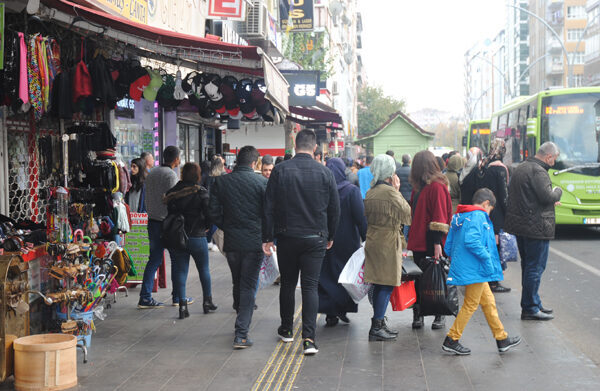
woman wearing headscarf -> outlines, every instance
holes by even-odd
[[[125,202],[129,205],[131,213],[146,213],[145,202],[145,179],[147,175],[146,165],[144,160],[140,158],[131,161],[131,187],[125,197]]]
[[[462,157],[458,154],[453,154],[448,160],[447,170],[445,174],[448,180],[449,184],[449,190],[451,198],[452,204],[452,211],[454,212],[460,202],[461,198],[461,191],[459,183],[459,177],[460,171],[463,167],[464,162]]]
[[[425,258],[432,257],[438,260],[443,254],[442,249],[444,245],[452,215],[452,205],[448,187],[448,180],[442,173],[432,152],[425,150],[417,153],[414,157],[410,175],[410,181],[413,187],[411,199],[412,211],[412,222],[407,248],[412,251],[415,262],[424,272],[431,262]],[[419,299],[419,293],[420,278],[416,278],[415,282],[417,291],[417,302],[413,307],[413,318],[412,329],[420,329],[423,325],[423,317],[420,313]],[[436,315],[432,325],[432,329],[443,329],[445,323],[444,316]]]
[[[464,205],[472,204],[472,197],[476,190],[480,189],[481,176],[480,167],[483,156],[482,151],[476,147],[471,147],[467,153],[467,162],[459,177],[459,182],[461,193],[460,203]]]
[[[505,140],[497,138],[491,142],[488,155],[482,160],[481,164],[483,175],[480,183],[479,188],[488,188],[493,192],[497,200],[496,205],[490,214],[490,218],[493,224],[497,245],[500,231],[504,228],[504,221],[507,208],[508,196],[509,170],[502,162],[506,153]],[[502,285],[497,281],[489,283],[491,290],[497,293],[506,293],[511,291],[511,288]],[[502,271],[506,270],[507,265],[503,262]]]
[[[367,223],[364,213],[364,205],[359,188],[351,183],[346,179],[344,162],[339,158],[330,158],[325,165],[332,171],[336,183],[340,201],[340,219],[334,239],[334,244],[332,248],[327,250],[321,271],[318,290],[319,296],[319,313],[326,313],[326,326],[334,326],[341,320],[348,324],[349,320],[346,315],[349,312],[357,312],[358,306],[338,282],[339,276],[347,262],[355,251],[360,248],[361,241],[366,239]]]
[[[370,167],[373,178],[370,189],[367,193],[364,200],[365,213],[368,224],[365,248],[364,280],[373,284],[373,307],[374,313],[369,334],[369,341],[386,341],[395,339],[398,332],[387,327],[385,320],[385,313],[394,287],[401,285],[402,269],[402,255],[403,225],[411,225],[410,206],[399,191],[400,181],[395,174],[396,167],[395,160],[389,155],[382,154],[375,157]]]

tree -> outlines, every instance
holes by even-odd
[[[327,79],[333,72],[333,63],[334,59],[330,54],[328,47],[329,39],[325,32],[318,33],[306,32],[291,32],[284,35],[282,40],[284,57],[299,64],[305,70],[316,70],[321,71],[321,80]]]
[[[449,121],[441,122],[426,129],[429,131],[435,133],[435,137],[432,143],[432,146],[443,147],[450,147],[456,150],[460,150],[463,135],[465,126],[463,122],[457,119],[452,119]]]
[[[398,111],[403,111],[405,108],[405,101],[396,99],[385,95],[381,86],[372,86],[366,85],[358,91],[358,132],[359,136],[366,136],[371,134],[389,119],[390,115]]]

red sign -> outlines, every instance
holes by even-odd
[[[245,20],[245,0],[209,0],[208,3],[207,19],[217,19],[238,20],[242,21]]]
[[[343,150],[344,148],[344,141],[342,140],[337,140],[337,142],[338,151]],[[331,150],[335,150],[335,144],[336,142],[332,141],[329,144],[329,149]]]

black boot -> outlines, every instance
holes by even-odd
[[[420,315],[419,307],[416,303],[413,307],[413,316],[412,329],[419,329],[423,327],[424,321],[424,317]]]
[[[184,319],[188,317],[189,317],[188,304],[186,299],[181,299],[179,302],[179,319]]]
[[[203,300],[203,308],[204,314],[210,313],[208,312],[217,310],[218,307],[212,303],[212,296],[205,296]]]
[[[386,331],[390,334],[396,336],[399,334],[399,331],[394,329],[390,329],[387,324],[387,317],[384,317],[383,322],[383,326]]]
[[[433,330],[442,329],[445,327],[445,316],[437,315],[436,315],[434,320],[432,324],[432,328]]]
[[[372,319],[372,323],[371,327],[369,331],[369,341],[390,341],[396,339],[396,335],[391,334],[386,331],[384,327],[384,319]]]

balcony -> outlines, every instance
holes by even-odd
[[[547,51],[550,52],[562,52],[562,47],[559,41],[555,39],[551,39],[546,42]]]
[[[552,63],[548,68],[548,74],[560,74],[564,73],[564,66],[562,62],[558,62],[560,63]]]

